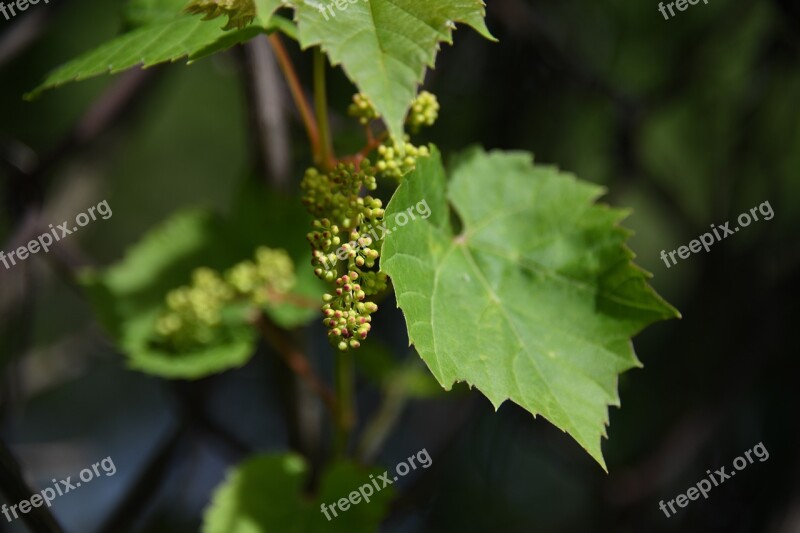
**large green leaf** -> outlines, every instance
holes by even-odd
[[[550,167],[534,166],[530,154],[474,151],[462,158],[448,185],[438,153],[419,161],[417,169],[402,183],[386,209],[390,229],[395,216],[425,199],[432,213],[428,219],[411,221],[386,237],[382,253],[382,268],[390,275],[407,322],[409,337],[440,383],[449,389],[455,381],[465,381],[481,390],[497,409],[507,398],[571,434],[605,469],[600,438],[606,434],[609,405],[619,405],[617,375],[639,364],[629,338],[650,323],[677,316],[677,312],[647,285],[648,274],[631,263],[634,254],[624,245],[630,233],[617,225],[628,213],[594,203],[603,190]],[[457,232],[451,220],[450,202],[464,227]]]
[[[24,96],[29,100],[36,98],[42,91],[60,86],[70,82],[83,80],[103,74],[113,74],[137,66],[144,68],[185,58],[191,62],[250,39],[262,33],[271,31],[277,28],[271,16],[280,5],[280,0],[258,0],[256,4],[258,16],[253,23],[239,30],[223,31],[224,19],[205,21],[200,17],[177,12],[171,19],[167,14],[174,3],[140,2],[133,5],[128,15],[134,23],[149,23],[122,35],[66,63],[48,75],[41,85]]]
[[[311,501],[301,493],[309,467],[302,458],[294,454],[275,454],[257,457],[246,461],[229,474],[228,478],[216,491],[204,517],[203,533],[317,533],[321,532],[372,533],[377,530],[392,494],[392,487],[373,491],[369,503],[359,497],[360,501],[335,517],[329,510],[330,522],[321,511],[321,504],[330,505],[358,490],[363,485],[371,486],[369,474],[377,477],[381,470],[360,468],[349,462],[337,462],[323,475],[319,492]]]
[[[370,98],[378,112],[382,115],[389,130],[395,138],[402,138],[404,118],[422,80],[427,66],[432,68],[441,42],[452,43],[452,33],[456,22],[466,23],[488,38],[492,38],[484,22],[484,5],[482,0],[379,0],[340,2],[297,0],[293,2],[301,46],[306,47],[320,45],[334,65],[341,64],[344,71],[360,90]],[[342,11],[336,8],[336,4],[346,6]],[[324,8],[330,6],[334,16]],[[325,9],[325,16],[319,9]]]
[[[225,219],[202,210],[191,210],[178,213],[151,231],[138,243],[129,249],[121,261],[102,271],[91,270],[84,272],[81,279],[96,314],[126,356],[130,368],[167,378],[195,379],[244,364],[253,352],[255,335],[243,316],[231,312],[230,335],[220,342],[201,350],[176,355],[151,346],[155,321],[164,304],[164,298],[169,290],[189,283],[192,270],[203,265],[221,271],[243,260],[251,258],[255,248],[261,245],[287,250],[295,262],[297,282],[293,292],[295,299],[310,303],[299,306],[292,302],[268,306],[264,309],[277,324],[289,328],[307,323],[318,315],[317,303],[324,287],[316,276],[308,258],[308,245],[304,238],[304,230],[310,223],[298,199],[274,194],[266,197],[261,189],[246,188],[236,204],[231,216]]]

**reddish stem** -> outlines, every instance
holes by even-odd
[[[320,154],[320,149],[319,130],[310,106],[305,97],[296,72],[289,56],[281,40],[277,33],[273,33],[268,38],[290,90],[291,94],[300,114],[306,130],[313,153],[317,156]]]
[[[333,392],[316,373],[306,357],[291,341],[287,333],[276,326],[262,313],[260,313],[253,323],[268,343],[273,346],[289,368],[291,370],[308,384],[311,389],[319,396],[334,416],[338,415],[336,398]]]
[[[377,138],[373,136],[371,129],[367,126],[366,130],[367,142],[364,148],[355,154],[344,158],[340,161],[354,163],[356,170],[360,170],[360,164],[370,152],[377,148],[388,136],[388,132],[384,131]]]

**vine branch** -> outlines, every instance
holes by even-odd
[[[368,127],[365,127],[366,131],[367,143],[360,151],[353,155],[342,159],[343,162],[352,162],[355,166],[357,170],[360,170],[360,164],[367,156],[371,152],[380,146],[384,140],[388,138],[388,132],[384,131],[376,137],[372,134],[372,130]]]
[[[306,130],[312,150],[316,158],[321,154],[319,130],[313,114],[305,97],[296,72],[289,56],[281,40],[277,33],[273,33],[268,38],[277,59],[280,68],[285,78],[294,102],[297,107]]]
[[[333,153],[331,135],[328,117],[326,86],[326,62],[325,55],[319,47],[314,47],[313,52],[314,86],[315,109],[319,128],[319,148],[320,148],[318,165],[325,169],[332,168],[335,157]]]

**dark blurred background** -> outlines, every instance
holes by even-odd
[[[683,320],[653,325],[633,341],[644,366],[620,377],[621,409],[611,408],[606,474],[570,437],[512,404],[497,411],[476,391],[409,402],[376,460],[389,468],[425,446],[434,465],[405,479],[383,531],[568,532],[800,532],[800,350],[791,330],[800,320],[800,235],[800,7],[789,0],[709,0],[664,21],[654,1],[488,0],[488,25],[500,43],[488,43],[466,27],[455,33],[455,47],[445,46],[425,85],[443,104],[439,122],[425,137],[449,155],[477,142],[489,148],[531,150],[539,163],[553,164],[609,189],[605,202],[634,209],[626,225],[637,232],[630,243],[657,290],[682,312]],[[38,219],[55,224],[107,199],[114,217],[92,223],[46,256],[40,254],[8,272],[0,266],[0,434],[34,486],[44,487],[110,455],[118,472],[56,500],[52,511],[67,531],[196,531],[211,493],[229,467],[253,452],[286,449],[294,439],[285,422],[285,370],[265,348],[244,368],[194,383],[171,383],[128,370],[95,319],[73,276],[83,266],[113,264],[144,233],[183,207],[202,205],[226,213],[247,181],[279,183],[294,192],[310,157],[285,87],[258,66],[265,40],[187,66],[170,65],[69,85],[28,104],[21,99],[50,69],[121,31],[123,3],[97,0],[55,0],[0,25],[0,248],[7,251]],[[760,442],[770,458],[754,464],[669,519],[659,510],[658,501],[671,499]],[[776,214],[667,269],[659,257],[767,200]],[[330,92],[339,149],[357,147],[360,134],[343,115],[353,90],[340,72],[332,73]],[[407,355],[403,317],[387,301],[375,333],[399,358]],[[331,354],[316,323],[307,329],[311,356],[328,376]],[[359,396],[361,414],[374,412],[379,399],[376,389],[362,378]],[[288,42],[304,82],[309,82],[310,63]],[[24,531],[22,524],[0,520],[0,531]],[[269,127],[260,127],[251,116],[273,117]]]

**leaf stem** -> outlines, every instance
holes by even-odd
[[[291,94],[300,114],[308,136],[312,151],[315,155],[315,160],[321,152],[318,126],[311,111],[310,106],[305,97],[296,72],[289,56],[281,40],[277,33],[272,33],[268,38],[272,47],[281,70],[285,78]]]
[[[371,131],[368,127],[366,130],[367,134],[367,144],[359,152],[351,156],[342,158],[342,162],[353,162],[357,170],[360,170],[360,164],[367,156],[371,152],[380,146],[385,139],[388,138],[388,132],[384,131],[377,137],[373,136]]]
[[[354,370],[355,362],[352,350],[344,351],[337,350],[336,369],[336,404],[338,409],[336,419],[336,432],[334,446],[335,456],[341,457],[346,455],[351,431],[355,425],[356,417],[354,392],[355,388],[354,377]]]
[[[320,47],[313,48],[313,62],[314,98],[317,123],[319,127],[319,148],[317,164],[322,166],[326,170],[332,168],[335,157],[333,153],[330,128],[328,119],[326,85],[326,61],[325,56]]]

